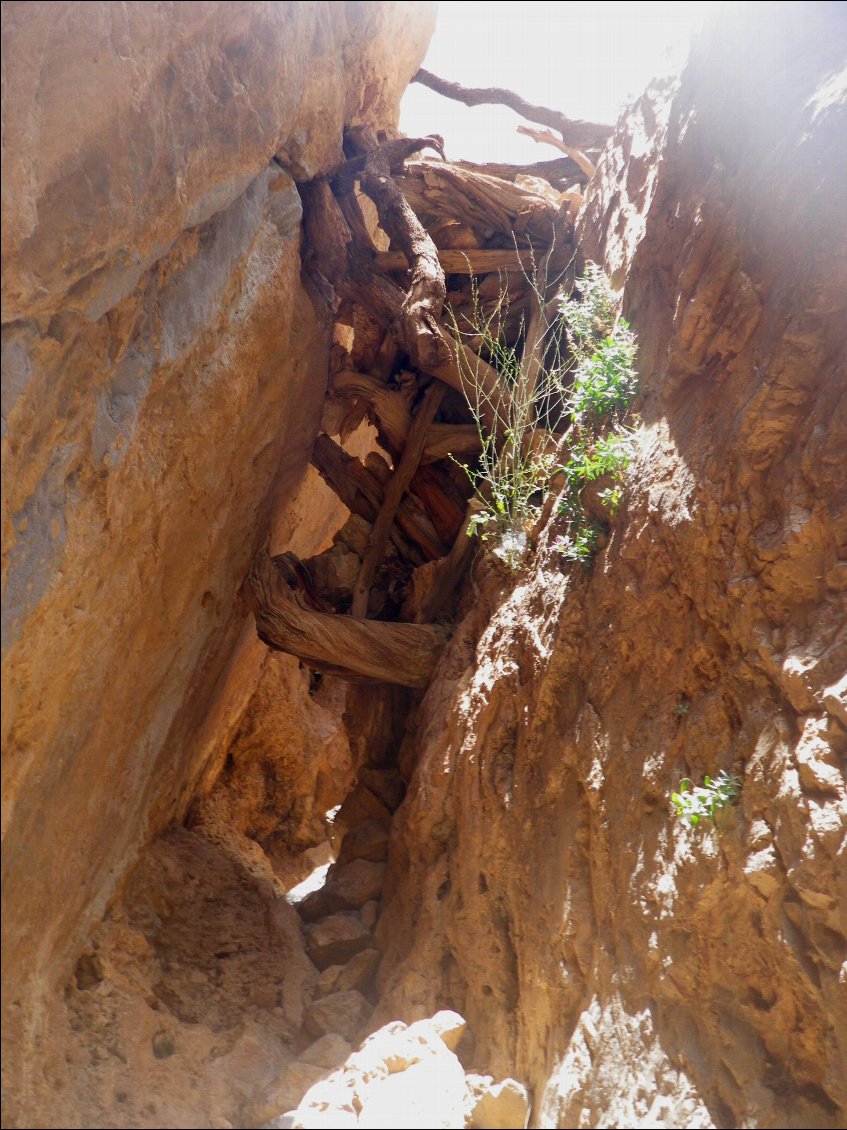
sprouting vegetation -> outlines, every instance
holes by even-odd
[[[513,569],[525,556],[529,531],[538,519],[547,490],[562,490],[557,513],[568,520],[568,530],[555,544],[564,559],[590,566],[605,525],[585,512],[583,488],[601,478],[608,481],[596,494],[609,519],[617,513],[623,497],[622,475],[631,458],[632,434],[624,425],[637,385],[635,370],[636,339],[625,319],[617,316],[617,298],[599,267],[590,263],[575,285],[575,296],[561,300],[551,318],[536,276],[528,276],[540,315],[521,325],[520,346],[508,343],[505,327],[510,315],[507,284],[502,280],[499,301],[487,308],[474,288],[472,311],[463,318],[464,329],[453,314],[454,335],[458,349],[464,340],[473,339],[478,356],[496,369],[502,378],[494,392],[486,383],[482,364],[473,374],[466,393],[479,433],[481,454],[476,465],[462,464],[475,490],[479,506],[467,532],[494,542],[495,552]]]
[[[539,322],[533,331],[521,323],[522,348],[507,341],[506,324],[510,317],[508,284],[502,278],[499,299],[487,308],[481,300],[478,287],[472,282],[472,311],[463,318],[468,329],[462,330],[454,313],[453,326],[457,345],[465,338],[474,338],[479,357],[494,367],[501,378],[493,388],[486,383],[482,364],[474,372],[465,393],[478,430],[481,450],[477,465],[461,464],[474,488],[479,505],[468,528],[468,534],[479,533],[483,541],[493,540],[495,553],[511,568],[517,567],[526,552],[528,530],[539,517],[542,498],[556,464],[555,442],[542,425],[551,415],[560,419],[565,411],[565,396],[560,377],[562,324]],[[534,276],[526,275],[538,303],[544,303]],[[546,356],[547,364],[533,363],[527,355]],[[526,339],[531,333],[537,338],[535,348]]]
[[[618,512],[623,496],[622,477],[632,455],[632,433],[624,426],[630,405],[638,387],[635,369],[636,340],[625,318],[616,318],[617,302],[602,271],[594,264],[588,264],[584,276],[577,281],[578,296],[563,303],[562,314],[568,333],[573,377],[567,404],[572,419],[567,439],[567,457],[561,466],[565,487],[557,508],[560,515],[568,519],[569,529],[556,546],[567,560],[590,566],[603,528],[598,520],[586,515],[582,497],[585,486],[602,478],[610,484],[597,492],[597,499],[611,518]]]
[[[690,778],[682,778],[678,791],[672,793],[672,801],[676,809],[677,816],[691,826],[695,826],[705,819],[714,822],[718,812],[732,804],[738,796],[742,783],[740,778],[723,770],[714,778],[706,774],[703,786],[695,787]]]

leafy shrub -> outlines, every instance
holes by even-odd
[[[600,527],[585,516],[581,498],[585,485],[602,477],[610,477],[613,483],[598,493],[599,500],[612,518],[622,502],[622,475],[632,456],[633,435],[622,424],[637,389],[635,367],[636,339],[625,319],[616,317],[616,299],[600,269],[594,264],[588,264],[584,276],[576,282],[580,297],[565,302],[561,310],[571,346],[573,378],[567,403],[572,419],[568,440],[568,458],[561,467],[565,480],[565,489],[557,512],[570,521],[569,533],[557,541],[556,547],[566,559],[590,566],[598,542]]]
[[[672,801],[676,809],[676,815],[694,827],[703,820],[710,820],[714,822],[717,812],[732,804],[738,796],[742,784],[741,779],[722,770],[715,779],[706,774],[703,786],[695,787],[689,778],[682,778],[678,792],[672,793]]]
[[[459,364],[467,363],[460,352],[463,337],[474,339],[478,353],[496,368],[502,380],[498,392],[489,391],[478,373],[471,373],[466,396],[479,432],[481,452],[477,466],[461,465],[471,480],[480,505],[467,531],[496,541],[495,552],[513,569],[525,556],[528,530],[539,517],[544,492],[554,476],[563,476],[564,492],[557,511],[571,522],[568,533],[555,544],[565,559],[590,566],[604,527],[585,515],[580,495],[587,484],[607,476],[613,483],[598,492],[598,499],[612,517],[622,500],[621,477],[631,458],[633,436],[622,424],[636,390],[635,337],[625,319],[617,317],[617,298],[599,267],[590,263],[576,285],[579,297],[560,301],[557,317],[540,325],[541,352],[547,362],[531,373],[519,346],[507,341],[508,289],[503,283],[498,301],[489,309],[480,301],[479,290],[472,284],[472,312],[464,317],[464,332],[453,314],[453,328]],[[563,463],[550,450],[536,451],[532,435],[543,423],[568,421],[566,458]],[[527,277],[541,309],[546,309],[544,297],[534,275]],[[525,336],[523,322],[519,340]]]
[[[487,310],[475,282],[471,282],[472,310],[463,320],[469,329],[461,330],[456,315],[452,314],[454,341],[460,347],[463,337],[474,338],[479,356],[495,367],[501,379],[497,391],[487,389],[478,369],[467,375],[466,359],[457,351],[457,362],[469,378],[465,395],[477,426],[481,450],[477,465],[460,464],[473,485],[480,506],[470,522],[467,532],[495,542],[494,552],[511,568],[516,568],[525,555],[528,530],[540,514],[540,501],[555,466],[553,452],[536,450],[531,440],[541,418],[551,414],[564,415],[566,401],[558,379],[561,365],[554,363],[529,375],[518,344],[510,344],[505,334],[509,316],[507,285],[502,282],[499,300]],[[547,356],[558,359],[562,325],[541,323],[541,347]],[[526,279],[542,301],[534,275]],[[521,318],[519,340],[524,336],[525,327]]]

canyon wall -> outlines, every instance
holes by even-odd
[[[784,5],[779,19],[726,15],[699,43],[679,82],[650,90],[620,122],[592,184],[580,223],[581,255],[605,264],[639,337],[639,427],[623,505],[590,568],[567,563],[555,546],[565,527],[555,515],[518,574],[478,554],[451,641],[422,700],[376,687],[318,678],[257,642],[241,589],[249,560],[264,537],[304,558],[327,544],[347,515],[306,467],[325,399],[331,321],[303,281],[299,186],[339,163],[345,126],[389,128],[433,26],[431,4],[207,3],[4,4],[3,327],[4,1126],[254,1126],[296,1102],[350,1035],[451,1007],[470,1021],[464,1064],[529,1085],[535,1126],[839,1126],[847,1116],[847,892],[844,871],[847,624],[847,255],[845,23],[839,4]],[[285,890],[322,856],[308,851],[364,763],[393,796],[375,1014],[363,998],[329,1016],[335,966],[318,973]],[[671,791],[725,768],[742,779],[738,802],[712,827],[688,828],[673,817]],[[297,1059],[319,1031],[336,1043],[320,1065]],[[381,871],[386,833],[378,827],[369,860]]]
[[[301,283],[301,209],[296,182],[325,173],[341,162],[344,127],[392,128],[401,95],[424,53],[434,18],[433,5],[382,3],[58,3],[3,4],[3,776],[4,976],[9,1076],[19,1094],[26,1074],[39,1071],[42,1010],[145,841],[184,812],[202,775],[216,771],[268,655],[248,621],[239,590],[251,555],[270,525],[277,542],[306,555],[321,548],[342,520],[341,507],[316,493],[306,469],[326,390],[329,324]],[[275,708],[286,711],[286,685],[301,696],[296,662],[283,660],[285,675],[270,674]]]
[[[593,182],[581,222],[583,256],[605,263],[640,341],[637,455],[628,472],[626,501],[590,571],[564,562],[554,547],[562,522],[554,517],[533,560],[514,580],[478,563],[472,600],[414,721],[400,757],[412,783],[394,823],[381,940],[387,951],[380,970],[381,1018],[422,1016],[448,1006],[467,1016],[484,1070],[513,1074],[535,1090],[533,1126],[842,1126],[847,1112],[847,920],[845,910],[847,587],[847,213],[843,11],[832,5],[797,5],[774,15],[728,17],[699,42],[678,86],[650,91],[622,121]],[[741,777],[740,797],[717,831],[676,821],[670,798],[685,776],[697,782],[724,769]]]

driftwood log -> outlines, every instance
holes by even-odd
[[[425,687],[448,636],[444,630],[432,625],[369,621],[329,614],[302,607],[267,552],[262,550],[256,557],[249,576],[249,592],[259,637],[268,647],[294,655],[317,670],[346,677],[372,679],[412,687]]]

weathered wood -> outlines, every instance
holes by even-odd
[[[428,371],[445,361],[444,343],[437,329],[446,294],[445,278],[434,242],[404,197],[393,175],[390,148],[386,146],[368,155],[360,175],[361,188],[375,203],[381,226],[408,261],[410,274],[408,289],[400,308],[399,319],[402,340],[414,364]]]
[[[371,523],[375,521],[384,497],[384,488],[375,476],[368,472],[359,460],[350,455],[327,435],[321,434],[316,438],[311,461],[322,477],[349,509]],[[446,552],[446,547],[438,537],[430,520],[419,510],[404,499],[391,532],[391,539],[402,556],[413,564],[438,558]]]
[[[403,497],[419,464],[428,430],[437,412],[446,391],[445,386],[439,382],[433,382],[426,391],[422,402],[411,424],[400,461],[386,487],[382,505],[372,530],[371,540],[354,589],[351,611],[352,616],[366,616],[368,601],[377,565],[383,558],[393,524]]]
[[[534,402],[536,389],[544,358],[549,324],[546,314],[547,310],[546,294],[548,279],[548,263],[550,256],[549,252],[542,260],[535,275],[530,302],[530,311],[527,325],[521,364],[522,379],[527,390],[529,402]]]
[[[470,490],[470,483],[465,476],[464,490],[460,490],[453,479],[440,467],[421,463],[411,483],[410,489],[414,496],[420,500],[441,539],[447,546],[452,545],[463,516]]]
[[[427,563],[414,571],[412,578],[412,589],[401,611],[403,620],[420,624],[433,622],[447,607],[455,595],[477,543],[477,539],[467,534],[468,526],[472,515],[479,505],[475,499],[468,506],[449,554],[440,560]]]
[[[447,633],[433,625],[390,623],[329,614],[302,607],[265,550],[256,557],[249,578],[249,591],[259,637],[269,647],[295,656],[324,670],[328,668],[340,676],[363,677],[416,688],[427,686]]]
[[[343,370],[332,377],[332,391],[334,395],[357,398],[366,402],[372,410],[372,415],[384,447],[393,455],[401,452],[410,426],[412,417],[407,400],[401,393],[391,390],[381,381],[369,375],[351,370]]]
[[[544,195],[521,185],[471,171],[462,167],[424,160],[407,164],[405,174],[396,178],[405,197],[423,223],[431,224],[446,217],[468,224],[482,233],[500,233],[514,246],[515,240],[537,243],[547,249],[554,236],[558,208]]]
[[[372,410],[373,420],[383,445],[392,455],[401,453],[413,418],[406,399],[400,392],[391,390],[382,382],[369,375],[350,370],[343,370],[332,377],[333,395],[355,398],[366,401]],[[482,445],[476,425],[433,423],[428,431],[421,460],[422,463],[430,463],[454,455],[465,455],[477,453]]]
[[[551,145],[563,152],[574,161],[590,180],[597,168],[579,148],[568,145],[548,130],[535,130],[528,127],[519,126],[517,132],[531,138],[537,142]]]
[[[354,191],[337,197],[339,207],[347,223],[355,241],[363,248],[376,252],[378,248],[364,218],[359,199]]]
[[[340,296],[361,304],[379,323],[389,330],[393,328],[406,296],[403,290],[372,265],[372,253],[354,240],[348,224],[326,180],[315,180],[300,187],[304,211],[303,220],[307,246],[312,250],[314,265]]]
[[[567,144],[583,149],[588,148],[602,147],[611,135],[613,126],[569,118],[557,111],[529,103],[514,92],[504,88],[469,88],[441,78],[426,70],[421,68],[412,79],[440,94],[469,106],[488,104],[505,105],[526,119],[558,130]]]
[[[414,306],[419,289],[414,283],[407,294],[373,266],[373,256],[357,244],[326,181],[315,181],[303,186],[304,223],[307,240],[313,250],[320,273],[340,295],[362,304],[387,330],[392,331],[402,319],[407,300]],[[418,348],[417,364],[427,375],[436,376],[464,394],[478,381],[484,389],[502,395],[500,378],[496,371],[479,358],[463,344],[457,345],[444,325],[432,317],[433,301],[427,303],[425,294],[423,307],[406,309],[407,329],[414,335],[413,346],[402,331],[403,344],[407,349]],[[438,253],[427,235],[436,262]],[[437,304],[437,294],[428,296]],[[432,264],[429,251],[426,263]],[[403,247],[404,254],[408,254],[409,248]]]
[[[447,274],[468,274],[479,275],[493,272],[514,273],[524,273],[532,269],[534,256],[530,251],[517,251],[505,249],[483,249],[453,250],[437,249],[437,255],[443,271]],[[378,252],[374,258],[375,266],[384,271],[394,271],[408,269],[407,257],[400,251]]]
[[[482,447],[479,429],[474,425],[465,425],[445,423],[434,423],[429,430],[421,463],[426,464],[436,462],[449,456],[477,455]]]
[[[489,162],[477,163],[463,160],[454,163],[460,167],[472,172],[513,182],[520,176],[528,176],[545,180],[555,188],[560,191],[577,183],[584,184],[587,178],[576,163],[566,156],[560,158],[521,165]]]
[[[444,142],[440,135],[433,134],[422,138],[399,138],[377,145],[374,138],[369,138],[366,143],[356,147],[360,150],[359,155],[350,158],[338,167],[332,177],[332,187],[334,192],[339,195],[353,191],[357,180],[359,180],[374,155],[378,154],[379,164],[391,175],[402,171],[405,161],[426,149],[434,149],[444,159]]]

